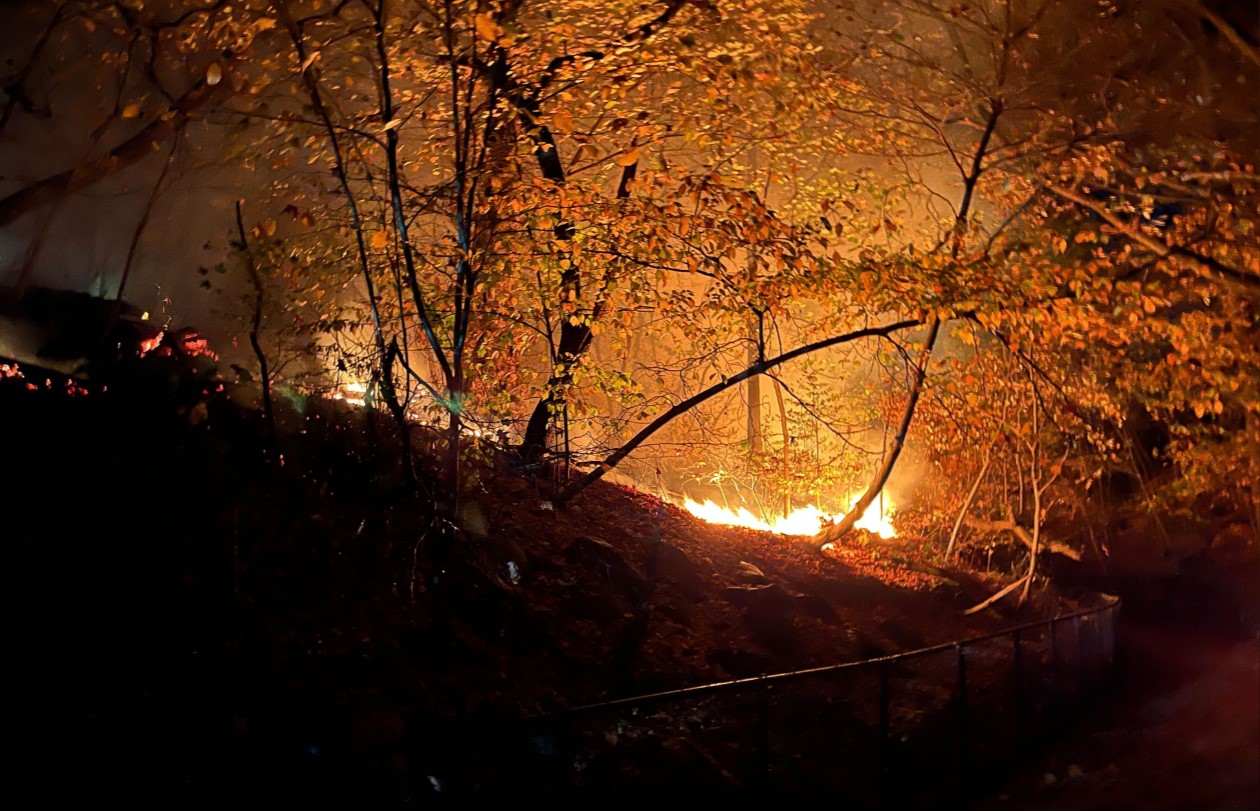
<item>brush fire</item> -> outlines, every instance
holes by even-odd
[[[845,514],[828,514],[812,504],[796,509],[785,515],[760,518],[745,506],[741,505],[733,509],[715,503],[706,499],[702,504],[687,497],[684,503],[684,508],[693,515],[709,523],[757,529],[783,535],[802,536],[817,536],[827,524],[840,521]],[[886,496],[882,495],[866,509],[855,527],[867,530],[886,540],[897,536],[892,523],[893,504]],[[848,500],[851,511],[861,498],[861,494],[854,494]]]

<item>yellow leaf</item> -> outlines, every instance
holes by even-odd
[[[222,78],[222,69],[218,63],[212,63],[208,68],[206,74],[206,81],[207,85],[214,86],[220,82]]]
[[[276,221],[272,218],[267,218],[261,222],[261,229],[266,236],[272,236],[276,233],[277,225]]]
[[[398,118],[394,118],[384,125],[383,131],[388,131],[394,129],[398,127],[402,124],[402,120]]]
[[[122,111],[121,116],[124,119],[133,119],[139,117],[141,110],[141,105],[138,103],[134,103],[126,106]]]
[[[624,154],[618,157],[616,162],[618,166],[626,167],[630,166],[638,162],[639,158],[639,148],[632,148]]]
[[[373,234],[371,241],[371,246],[376,249],[382,249],[386,247],[388,243],[388,239],[387,234],[383,231],[378,231]]]

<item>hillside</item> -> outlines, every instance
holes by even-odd
[[[1001,585],[965,571],[937,569],[917,558],[915,543],[860,536],[828,556],[807,540],[707,524],[654,497],[611,484],[596,485],[562,512],[549,509],[546,486],[502,464],[483,468],[467,497],[456,557],[445,574],[433,579],[423,541],[433,524],[433,503],[408,495],[388,471],[388,435],[342,404],[311,401],[285,418],[307,427],[281,436],[275,462],[265,455],[257,415],[235,406],[217,385],[171,387],[162,375],[145,375],[90,392],[63,381],[13,375],[0,383],[11,477],[6,489],[5,646],[14,653],[6,670],[8,694],[25,697],[15,712],[20,774],[43,775],[70,766],[92,785],[198,797],[305,797],[321,764],[409,746],[419,732],[456,719],[514,719],[608,698],[871,657],[973,635],[1011,622],[990,611],[966,619],[960,612]],[[424,764],[402,763],[394,778],[422,769]]]

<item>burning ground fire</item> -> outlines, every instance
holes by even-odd
[[[693,515],[708,523],[749,528],[783,535],[800,536],[813,536],[818,534],[826,523],[839,522],[845,514],[828,514],[812,504],[793,510],[789,515],[777,515],[768,520],[759,517],[742,505],[733,510],[706,499],[702,504],[686,497],[682,506]],[[869,506],[855,526],[887,539],[895,537],[896,533],[892,523],[893,505],[885,494]],[[357,381],[342,382],[332,398],[359,408],[365,405],[367,386]],[[464,432],[473,436],[482,437],[482,429],[465,426]],[[862,496],[859,492],[848,499],[851,511]],[[420,424],[429,425],[428,421],[421,419]]]
[[[710,523],[751,528],[785,535],[812,536],[820,532],[825,522],[838,522],[845,516],[827,514],[812,504],[795,510],[785,516],[776,516],[768,521],[756,516],[745,507],[741,506],[734,510],[716,504],[709,499],[700,504],[687,497],[683,506],[693,515]],[[894,505],[884,496],[871,503],[855,526],[888,539],[896,536],[891,520]],[[861,493],[849,498],[850,510],[861,499]]]
[[[355,381],[341,382],[330,395],[333,400],[343,402],[355,408],[365,407],[368,403],[368,385]],[[408,418],[421,426],[430,427],[436,424],[431,415],[418,408],[408,408],[406,412]],[[478,426],[465,423],[461,428],[462,433],[467,436],[478,438],[488,436],[489,432]]]
[[[351,382],[344,385],[344,392],[337,392],[333,394],[333,399],[338,400],[343,400],[350,405],[358,407],[365,405],[366,400],[364,396],[367,391],[367,386],[358,382]]]

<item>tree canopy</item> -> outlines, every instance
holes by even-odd
[[[171,163],[149,161],[189,132],[205,158],[257,172],[241,189],[239,248],[253,277],[252,334],[267,386],[278,376],[265,357],[298,356],[308,387],[366,389],[410,438],[417,421],[444,424],[448,488],[458,494],[469,437],[504,436],[527,466],[560,458],[580,469],[558,492],[562,502],[627,458],[678,480],[735,481],[752,493],[858,515],[888,486],[910,493],[924,476],[966,483],[924,503],[947,520],[950,554],[962,526],[1008,531],[1037,554],[1042,525],[1118,470],[1151,482],[1151,501],[1195,511],[1224,500],[1260,522],[1260,253],[1254,88],[1260,77],[1254,22],[1201,2],[745,0],[296,0],[184,3],[66,0],[14,5],[29,38],[12,58],[0,133],[17,126],[26,145],[45,131],[74,139],[79,149],[2,192],[0,225],[35,221],[28,247],[9,267],[20,295],[64,199],[108,177],[149,174],[155,196]],[[913,472],[896,481],[901,449],[913,448]],[[760,382],[776,396],[763,415]]]

